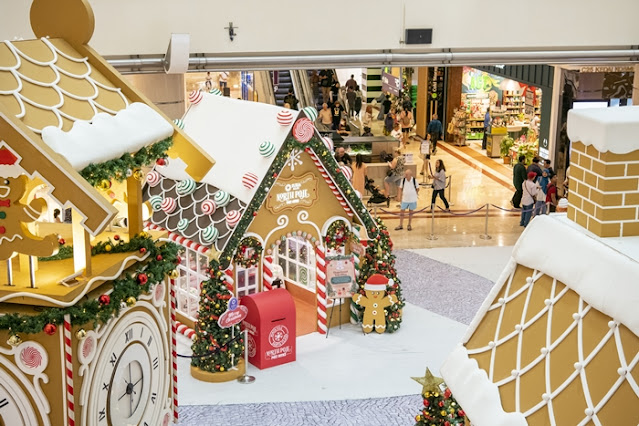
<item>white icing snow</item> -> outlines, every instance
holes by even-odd
[[[48,126],[42,130],[42,140],[56,152],[66,158],[75,170],[80,170],[92,163],[100,163],[117,158],[128,152],[136,152],[141,148],[160,141],[172,135],[174,130],[171,124],[158,113],[146,104],[140,103],[133,103],[113,116],[106,113],[97,114],[91,122],[77,121],[69,131],[65,132],[54,126]]]
[[[440,371],[447,385],[460,405],[467,414],[474,425],[479,426],[527,426],[527,422],[522,413],[515,412],[507,414],[503,409],[498,388],[495,384],[490,381],[485,371],[480,368],[474,359],[469,358],[465,347],[459,344],[451,353],[441,367]]]
[[[253,197],[259,185],[249,189],[242,185],[242,178],[246,172],[251,172],[258,176],[258,181],[261,182],[275,157],[265,158],[259,152],[259,147],[262,142],[271,141],[278,153],[293,125],[282,126],[276,121],[277,114],[284,108],[262,103],[245,101],[204,93],[201,102],[190,107],[183,119],[185,132],[205,151],[215,160],[215,164],[202,180],[234,195],[247,204]],[[157,168],[164,176],[178,178],[184,173],[183,163],[170,159],[168,167]],[[292,110],[293,116],[297,117],[300,112]],[[174,164],[182,169],[174,171]]]
[[[616,154],[625,154],[639,149],[639,106],[628,106],[622,107],[583,109],[577,110],[573,109],[568,112],[567,129],[570,141],[579,141],[586,145],[593,145],[600,153],[609,151]]]

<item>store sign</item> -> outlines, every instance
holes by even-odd
[[[398,97],[401,86],[401,82],[400,78],[386,72],[383,72],[381,77],[382,81],[382,91],[387,92]]]
[[[342,256],[326,257],[327,265],[326,269],[327,299],[333,299],[351,297],[358,289],[357,283],[355,277],[354,259],[352,255],[350,256]]]
[[[270,212],[275,213],[288,209],[293,209],[299,207],[312,207],[317,200],[318,196],[318,182],[316,176],[311,173],[307,173],[300,177],[294,177],[286,179],[278,179],[273,185],[266,200],[266,207]]]
[[[534,91],[529,88],[526,91],[525,96],[524,115],[530,119],[532,119],[532,118],[534,114],[534,99],[535,95]]]

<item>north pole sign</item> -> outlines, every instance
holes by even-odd
[[[248,313],[248,309],[244,306],[238,304],[238,300],[234,297],[229,300],[228,309],[219,317],[218,321],[218,325],[222,328],[229,328],[234,325],[238,324],[245,319]]]

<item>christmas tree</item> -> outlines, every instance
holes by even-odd
[[[218,262],[213,260],[209,263],[210,279],[201,283],[200,308],[198,314],[198,319],[195,324],[195,338],[192,346],[193,356],[191,364],[201,370],[214,373],[227,371],[236,365],[241,358],[244,350],[244,342],[240,330],[239,324],[223,329],[218,324],[218,319],[227,309],[229,300],[232,296],[233,285],[227,282]]]
[[[388,278],[393,280],[393,284],[387,287],[387,294],[394,294],[399,301],[386,309],[386,332],[392,333],[399,329],[402,319],[402,309],[405,305],[401,290],[401,282],[397,276],[395,265],[395,257],[392,252],[393,245],[387,228],[380,219],[376,219],[376,227],[369,229],[369,234],[371,238],[368,243],[365,254],[361,262],[358,282],[361,295],[366,293],[364,291],[364,286],[369,277],[374,274],[381,274]]]
[[[416,425],[421,426],[444,426],[465,425],[467,420],[464,412],[452,395],[451,391],[445,385],[442,379],[434,376],[427,367],[425,376],[418,378],[413,377],[414,380],[423,385],[422,393],[423,401],[423,408],[420,414],[415,415]],[[440,388],[445,387],[443,391]]]

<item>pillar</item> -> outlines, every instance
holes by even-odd
[[[428,122],[427,113],[428,99],[427,101],[428,87],[428,67],[419,67],[417,70],[418,81],[417,98],[417,108],[415,120],[416,124],[416,134],[421,138],[426,139],[426,129]]]
[[[463,67],[449,67],[447,73],[446,102],[445,111],[446,123],[442,122],[445,132],[445,141],[452,141],[452,135],[449,136],[446,131],[448,122],[452,119],[454,109],[459,107],[461,103],[462,82],[463,72]]]

